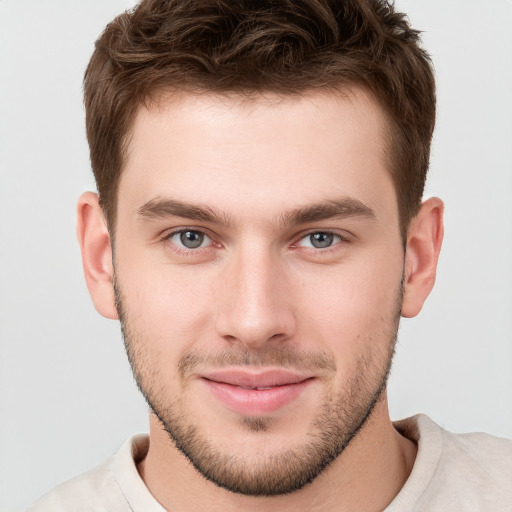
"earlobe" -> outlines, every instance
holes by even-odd
[[[96,309],[100,314],[108,318],[118,319],[114,296],[113,283],[113,267],[111,241],[102,210],[98,202],[98,194],[87,192],[80,197],[77,207],[77,235],[81,250],[84,273],[88,289]]]
[[[443,214],[444,206],[441,200],[437,198],[432,198],[422,203],[418,213],[412,220],[408,231],[405,261],[404,282],[404,292],[402,308],[402,317],[414,317],[420,312],[426,299],[431,291],[435,281],[438,260],[444,234],[443,221]]]

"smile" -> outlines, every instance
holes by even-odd
[[[276,412],[295,401],[314,381],[314,377],[281,370],[271,370],[258,373],[252,373],[236,370],[238,371],[218,371],[201,376],[201,380],[214,398],[224,406],[233,412],[247,416],[259,416],[266,415]]]

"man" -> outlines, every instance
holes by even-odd
[[[416,316],[432,288],[443,234],[442,202],[435,198],[421,203],[435,116],[434,83],[429,60],[403,16],[385,2],[199,2],[177,1],[147,1],[112,21],[99,40],[85,76],[87,131],[99,194],[84,193],[78,205],[78,232],[88,287],[97,310],[107,318],[119,318],[135,378],[150,407],[150,436],[133,438],[106,464],[42,497],[32,510],[480,510],[510,509],[511,443],[484,435],[455,436],[421,415],[393,425],[388,414],[386,388],[400,316]]]

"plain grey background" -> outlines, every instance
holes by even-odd
[[[134,4],[127,0],[0,0],[0,495],[0,511],[21,510],[50,487],[97,464],[114,452],[128,436],[147,429],[147,409],[136,391],[123,350],[118,323],[103,319],[92,308],[83,279],[78,247],[74,234],[74,208],[80,192],[94,187],[88,159],[81,94],[81,79],[96,38],[112,16]],[[446,236],[435,289],[419,318],[403,321],[389,393],[393,419],[424,411],[447,429],[458,431],[486,431],[506,437],[512,437],[512,35],[512,1],[496,0],[484,3],[473,0],[400,0],[397,7],[407,12],[414,26],[426,32],[422,38],[434,61],[438,80],[438,118],[427,195],[440,195],[446,202]]]

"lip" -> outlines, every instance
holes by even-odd
[[[275,412],[296,400],[315,379],[309,375],[303,375],[285,370],[272,369],[258,372],[254,372],[238,370],[229,370],[217,371],[201,375],[201,380],[214,397],[230,410],[236,413],[248,416],[257,416],[266,415]]]

